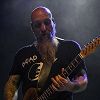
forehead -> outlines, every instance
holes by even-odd
[[[46,18],[51,18],[51,13],[48,9],[42,8],[38,8],[34,10],[33,9],[31,16],[31,20],[33,21],[38,20],[42,20]]]

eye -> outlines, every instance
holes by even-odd
[[[45,25],[49,26],[51,24],[51,20],[49,19],[45,19],[44,22]]]
[[[40,28],[41,26],[41,22],[39,21],[34,21],[36,22],[32,22],[32,27],[35,28]]]

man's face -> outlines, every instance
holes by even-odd
[[[35,11],[32,13],[32,29],[37,39],[37,40],[42,41],[40,40],[45,40],[50,39],[51,40],[55,35],[55,26],[54,22],[53,22],[51,17],[50,14],[49,15],[47,11],[42,9],[39,9]]]

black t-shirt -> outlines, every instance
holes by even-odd
[[[31,87],[37,88],[37,84],[40,72],[43,65],[43,63],[41,59],[41,56],[38,51],[34,45],[30,45],[20,49],[16,54],[14,61],[13,66],[10,72],[10,75],[19,75],[21,76],[22,88],[23,95],[27,89]],[[45,84],[43,88],[44,89],[45,89],[49,86],[51,82],[50,78],[56,75],[58,75],[59,72],[60,74],[61,68],[66,68],[74,58],[78,55],[80,51],[80,47],[79,44],[74,41],[69,41],[59,40],[58,51],[57,49],[56,56],[57,59],[56,60],[53,64],[51,68],[50,75],[49,73],[48,79]],[[61,92],[57,92],[52,95],[48,100],[72,100],[72,95],[74,95],[70,92],[65,91]],[[77,74],[80,73],[81,70],[84,69],[86,70],[85,65],[83,59],[76,68],[69,76],[70,80],[71,79]]]

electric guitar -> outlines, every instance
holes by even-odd
[[[86,57],[95,51],[95,50],[100,44],[100,36],[98,36],[85,46],[84,47],[80,52],[69,65],[65,68],[63,73],[61,74],[63,75],[59,74],[64,77],[68,77],[75,69],[78,65],[82,59]],[[48,85],[50,86],[44,91],[43,91],[42,95],[38,96],[37,90],[35,88],[31,88],[26,91],[28,92],[26,92],[24,97],[23,100],[48,100],[49,97],[56,92],[53,88],[52,85]]]

